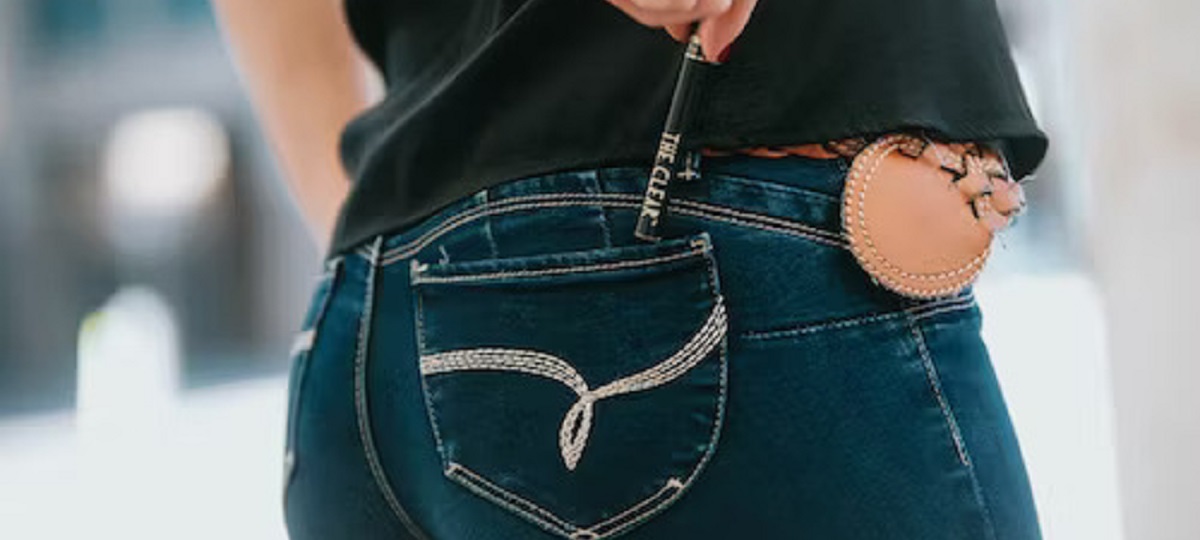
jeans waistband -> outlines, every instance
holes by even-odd
[[[840,198],[850,161],[841,157],[827,159],[797,156],[770,158],[736,154],[701,158],[700,179],[674,182],[667,206],[667,220],[673,212],[721,214],[732,220],[761,221],[781,227],[798,227],[835,244],[840,243]],[[650,167],[622,166],[556,172],[511,180],[486,188],[452,203],[404,230],[380,235],[379,249],[393,259],[418,251],[441,235],[475,219],[487,216],[552,207],[592,205],[629,209],[635,213],[640,207]],[[357,248],[359,253],[369,257],[376,243],[370,242]]]

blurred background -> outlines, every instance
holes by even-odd
[[[282,539],[281,491],[287,349],[319,268],[319,259],[252,115],[206,0],[0,0],[0,539],[123,538]],[[1052,138],[1050,157],[1027,185],[1031,210],[1009,231],[977,286],[986,337],[1027,461],[1044,533],[1049,540],[1200,539],[1200,397],[1200,358],[1191,335],[1200,320],[1200,260],[1195,247],[1200,218],[1190,207],[1200,192],[1193,126],[1200,122],[1200,72],[1190,69],[1200,45],[1200,3],[1177,0],[1067,2],[1063,0],[998,0],[1035,114]]]

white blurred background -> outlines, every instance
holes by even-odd
[[[253,120],[205,0],[0,0],[0,539],[171,538],[282,539],[281,486],[286,351],[318,267],[318,259]],[[977,287],[989,345],[1029,467],[1043,530],[1048,540],[1196,540],[1200,534],[1200,361],[1193,345],[1200,316],[1200,259],[1195,248],[1200,218],[1191,208],[1200,195],[1195,127],[1200,124],[1200,74],[1194,56],[1200,48],[1200,3],[1178,0],[1117,1],[999,0],[1035,113],[1052,138],[1051,154],[1029,187],[1030,212],[1008,233]]]

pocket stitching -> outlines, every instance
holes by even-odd
[[[474,492],[502,506],[531,520],[551,532],[566,536],[576,535],[581,529],[531,501],[499,486],[494,484],[478,473],[459,463],[451,461],[446,461],[447,465],[444,471],[446,476],[469,488]]]
[[[926,302],[896,310],[879,313],[871,313],[832,320],[816,321],[787,328],[766,330],[748,330],[741,333],[740,338],[752,341],[764,341],[791,338],[829,330],[839,330],[892,319],[907,315],[915,322],[937,314],[970,308],[975,305],[975,298],[972,292],[964,296],[947,297]]]
[[[486,202],[453,215],[406,243],[389,249],[381,255],[384,267],[413,255],[443,235],[453,231],[459,227],[482,217],[519,211],[555,207],[582,206],[594,204],[602,205],[636,207],[640,202],[640,198],[632,194],[614,193],[593,194],[583,193],[548,193],[519,196]]]
[[[410,285],[415,302],[414,319],[416,328],[417,356],[417,370],[427,417],[428,417],[437,452],[444,470],[448,468],[450,463],[447,458],[436,415],[431,399],[426,379],[420,372],[421,352],[427,349],[425,342],[424,315],[425,311],[423,301],[423,295]]]
[[[375,285],[379,272],[379,259],[383,236],[377,236],[371,247],[368,262],[368,273],[364,290],[364,298],[360,317],[355,355],[354,376],[354,395],[355,413],[360,440],[372,479],[394,516],[401,522],[401,526],[417,539],[424,540],[428,538],[399,502],[384,471],[376,448],[371,430],[369,412],[366,397],[366,369],[371,327],[373,320]]]
[[[950,432],[957,455],[961,464],[968,467],[972,464],[967,453],[957,426],[957,422],[941,389],[940,378],[937,373],[921,330],[917,326],[914,320],[910,317],[907,322],[910,331],[915,341],[929,386],[939,406],[940,410]]]
[[[723,182],[747,188],[774,192],[806,198],[816,202],[838,204],[839,197],[816,189],[806,188],[776,182],[769,179],[764,179],[735,175],[727,173],[709,173],[704,177],[709,179],[716,178]]]
[[[941,387],[941,379],[933,362],[932,356],[924,339],[924,332],[920,329],[916,318],[909,316],[906,321],[916,343],[929,385],[938,403],[954,444],[960,463],[967,472],[973,494],[980,508],[986,532],[994,540],[995,532],[990,510],[981,493],[981,488],[973,462],[966,447],[965,441],[958,426],[956,416]]]
[[[579,397],[568,410],[560,427],[560,453],[568,470],[574,470],[589,438],[594,405],[602,400],[652,389],[671,383],[681,377],[704,360],[719,346],[720,340],[727,332],[728,326],[724,304],[718,301],[708,315],[703,326],[679,349],[667,358],[654,365],[592,388],[570,362],[553,354],[529,349],[486,347],[446,351],[420,356],[420,376],[427,377],[463,371],[494,371],[522,373],[552,380],[564,385]],[[577,420],[580,427],[572,433],[567,428],[576,425]]]
[[[478,218],[524,210],[593,205],[620,208],[639,208],[641,201],[641,196],[624,193],[578,194],[552,193],[521,196],[487,202],[448,217],[442,222],[411,240],[389,249],[383,253],[381,266],[388,266],[412,256],[441,236]],[[842,233],[818,228],[793,220],[738,210],[724,206],[711,204],[684,198],[672,199],[675,213],[710,219],[773,232],[780,232],[797,236],[842,249],[850,249]],[[361,247],[358,253],[365,258],[371,257],[368,249]]]
[[[491,482],[459,463],[449,460],[441,436],[425,375],[419,376],[427,414],[445,476],[485,498],[502,506],[551,532],[579,540],[591,540],[611,537],[644,522],[660,512],[682,496],[705,468],[715,451],[724,422],[728,372],[728,322],[718,343],[719,387],[711,434],[704,451],[684,481],[670,477],[659,490],[607,519],[582,527],[561,518],[531,501]],[[690,256],[701,255],[705,262],[705,273],[715,307],[724,305],[724,298],[718,289],[715,262],[711,244],[707,241],[705,247],[684,253]],[[423,295],[412,286],[416,309],[417,342],[421,350],[425,350],[424,314]],[[657,500],[671,487],[675,492],[648,508],[641,509],[647,502]],[[468,475],[479,476],[485,483],[474,482]],[[517,508],[517,501],[532,510]],[[533,510],[544,514],[552,519],[538,516]],[[558,527],[551,521],[563,524]]]
[[[728,386],[728,328],[721,338],[719,346],[719,392],[717,398],[717,407],[711,435],[704,454],[679,488],[670,496],[646,511],[632,517],[630,521],[609,531],[605,536],[614,536],[643,523],[658,514],[683,495],[706,467],[716,449],[724,426]],[[717,302],[724,303],[724,298],[718,289],[719,283],[715,257],[711,249],[705,253],[707,273],[711,290]],[[624,516],[624,512],[600,523],[607,525]],[[658,492],[649,498],[658,497]],[[639,505],[633,505],[631,510]]]
[[[648,266],[689,258],[703,253],[708,248],[702,232],[694,241],[693,246],[697,242],[702,244],[698,247],[688,251],[660,256],[627,260],[608,263],[582,264],[531,270],[504,270],[493,272],[470,274],[457,274],[449,276],[429,276],[424,274],[431,266],[427,263],[419,263],[416,258],[411,260],[412,270],[410,282],[414,285],[425,283],[456,283],[511,278],[526,278],[594,272],[600,272]],[[462,264],[467,264],[482,261],[470,261]],[[620,248],[602,248],[607,250]]]
[[[821,229],[795,221],[762,214],[749,213],[722,206],[708,204],[686,199],[675,199],[670,202],[675,205],[670,211],[679,214],[715,220],[772,232],[780,232],[800,237],[833,247],[848,249],[849,245],[841,234]]]

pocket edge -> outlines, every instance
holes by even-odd
[[[427,284],[497,281],[590,273],[604,273],[642,267],[652,267],[678,260],[710,255],[712,251],[712,237],[708,231],[700,231],[651,243],[640,243],[579,250],[555,251],[529,255],[440,263],[420,262],[416,256],[410,259],[409,284],[414,287]]]
[[[439,424],[425,376],[418,375],[422,398],[444,477],[489,502],[500,506],[514,515],[551,533],[572,540],[599,540],[616,537],[640,525],[669,508],[687,492],[705,470],[717,450],[727,415],[730,333],[731,325],[727,323],[715,351],[717,356],[719,389],[711,434],[705,445],[705,450],[688,473],[685,480],[669,479],[658,491],[618,511],[614,515],[591,524],[581,526],[562,518],[531,501],[482,477],[485,482],[478,483],[462,473],[463,468],[470,474],[479,475],[449,457],[441,436]],[[580,255],[596,251],[622,252],[624,248],[640,248],[659,246],[672,241],[692,249],[675,254],[681,259],[696,257],[704,259],[703,275],[707,283],[707,294],[715,307],[728,305],[720,286],[720,278],[711,235],[707,230],[663,240],[654,244],[617,246],[595,250],[579,250],[491,260],[496,261],[517,261],[562,255]],[[419,286],[429,282],[413,278],[420,264],[415,256],[410,261],[409,277],[418,363],[425,352],[424,307]],[[455,263],[430,264],[427,268],[448,268],[485,261],[464,261]],[[673,261],[654,261],[661,265]],[[690,245],[698,240],[702,245]],[[660,255],[647,260],[661,259]]]

